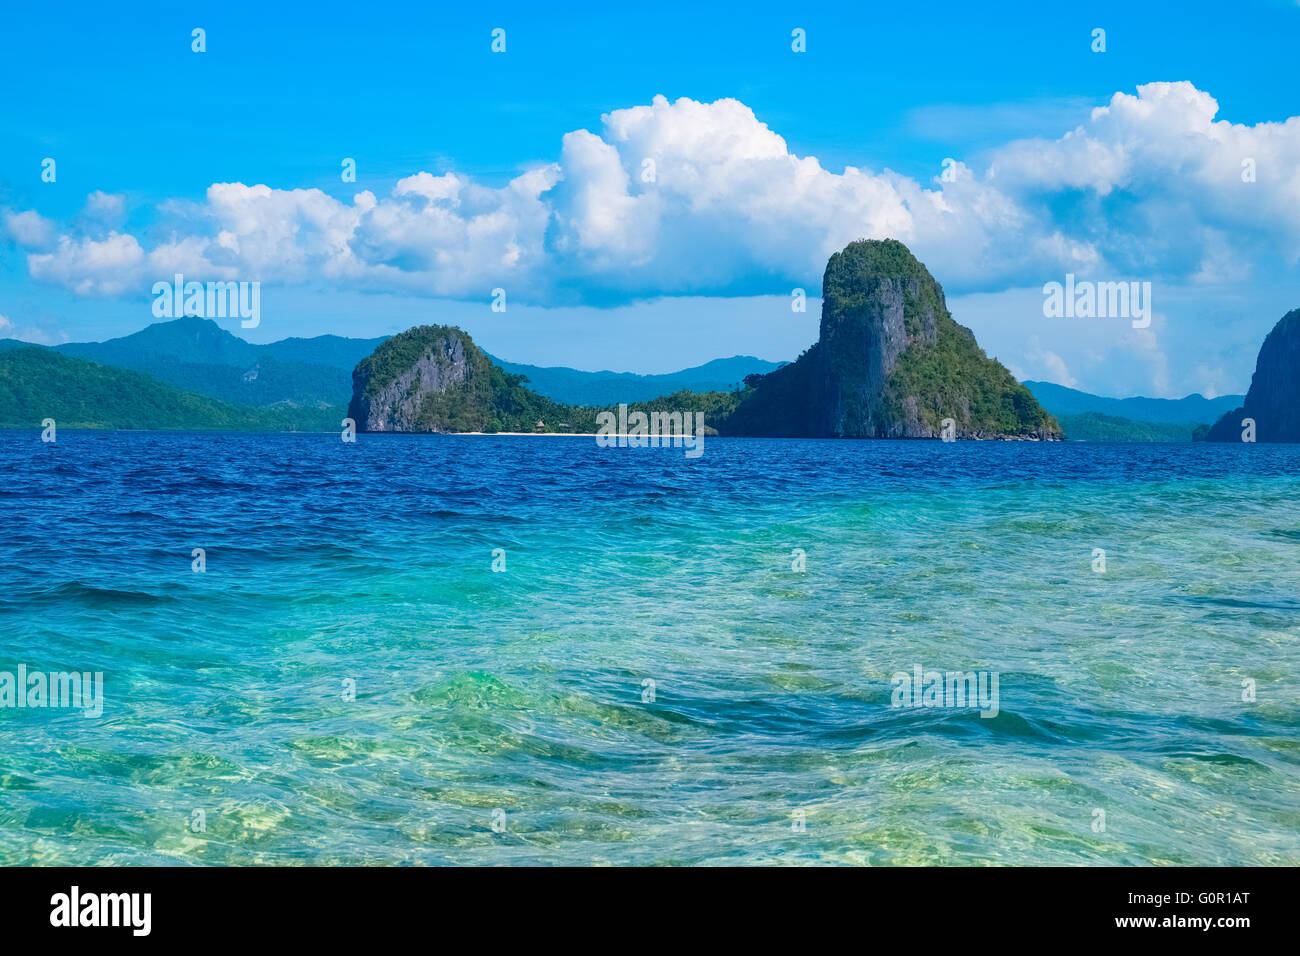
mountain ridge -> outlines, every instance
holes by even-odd
[[[136,371],[91,362],[39,346],[0,350],[0,428],[35,428],[48,417],[60,428],[168,429],[254,431],[333,431],[341,420],[342,409],[334,405],[310,410],[287,406],[254,407],[227,403],[179,389]]]
[[[311,337],[291,337],[264,344],[249,343],[210,319],[190,317],[153,323],[135,332],[98,342],[77,342],[48,346],[0,338],[0,350],[34,345],[101,364],[140,371],[168,384],[224,401],[258,406],[290,401],[302,404],[346,404],[351,391],[351,374],[357,364],[391,336],[352,338],[328,333]],[[769,372],[783,364],[742,355],[713,359],[701,365],[666,373],[588,371],[562,366],[542,366],[506,361],[485,352],[489,359],[509,373],[526,375],[534,391],[561,404],[588,405],[646,401],[680,391],[706,392],[737,387],[748,374]]]
[[[152,324],[134,333],[98,342],[76,342],[51,346],[0,338],[0,352],[13,348],[42,347],[101,364],[141,371],[169,384],[220,400],[256,406],[281,402],[345,404],[351,391],[351,371],[389,336],[353,338],[328,333],[310,337],[295,336],[260,345],[247,342],[208,319],[190,317]],[[716,358],[697,366],[665,373],[598,371],[506,361],[485,351],[489,359],[509,373],[525,375],[532,390],[561,404],[612,404],[622,401],[644,401],[681,391],[702,392],[727,390],[742,383],[746,375],[769,373],[790,362],[775,362],[745,355]],[[1050,382],[1026,380],[1022,383],[1051,415],[1073,417],[1091,413],[1143,423],[1195,424],[1212,422],[1244,403],[1245,395],[1226,395],[1207,400],[1197,392],[1179,399],[1102,396]],[[169,327],[190,337],[209,329],[215,350],[186,350],[164,339],[151,348],[149,334]],[[225,356],[226,364],[213,360]]]
[[[541,366],[506,361],[485,352],[494,363],[513,374],[523,374],[534,391],[557,402],[576,405],[615,404],[621,401],[644,401],[680,391],[705,392],[729,390],[740,386],[747,375],[771,372],[787,363],[767,361],[746,354],[714,359],[700,365],[668,373],[643,373],[581,370],[565,366]]]
[[[1243,395],[1226,395],[1208,399],[1196,392],[1179,399],[1162,399],[1139,396],[1123,398],[1109,398],[1048,382],[1025,380],[1023,384],[1033,393],[1043,407],[1058,417],[1093,413],[1143,422],[1176,424],[1201,423],[1212,421],[1239,403]]]
[[[187,317],[151,324],[136,332],[99,342],[65,343],[44,347],[60,354],[104,365],[143,373],[158,381],[214,400],[261,408],[286,402],[305,407],[326,407],[346,404],[352,367],[384,339],[351,339],[330,335],[307,338],[290,338],[262,345],[247,342],[207,318]],[[21,346],[14,340],[0,341],[0,352]]]

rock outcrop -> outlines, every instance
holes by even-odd
[[[1295,309],[1283,316],[1265,339],[1258,356],[1256,369],[1243,406],[1224,415],[1209,431],[1206,441],[1241,442],[1247,427],[1243,425],[1243,419],[1252,419],[1254,423],[1254,437],[1257,442],[1300,443],[1300,309]]]
[[[725,434],[783,437],[940,438],[944,419],[953,419],[956,438],[1060,440],[1061,426],[1007,370],[980,349],[972,332],[951,319],[940,285],[902,243],[895,240],[857,241],[832,256],[825,271],[819,341],[792,364],[765,375],[720,429]]]
[[[435,427],[424,427],[421,414],[425,398],[431,394],[445,393],[466,381],[470,374],[470,364],[466,352],[466,336],[461,330],[435,327],[419,327],[389,340],[358,365],[353,373],[353,396],[348,413],[362,431],[418,431],[439,430]],[[413,359],[409,364],[402,359]]]
[[[888,240],[855,242],[831,257],[825,272],[819,341],[794,362],[763,375],[746,376],[744,390],[703,393],[680,392],[639,404],[646,410],[705,412],[709,428],[721,434],[771,437],[942,438],[945,420],[952,420],[952,437],[962,439],[1059,440],[1061,426],[1003,366],[983,353],[971,332],[951,319],[940,285],[902,243]],[[564,430],[595,431],[599,409],[558,404],[526,388],[524,376],[504,372],[458,328],[424,325],[388,339],[354,369],[350,414],[361,431],[431,432]]]
[[[362,432],[387,432],[535,431],[540,421],[566,421],[566,408],[523,387],[524,376],[509,374],[491,362],[462,329],[445,326],[419,326],[386,340],[353,370],[353,393],[348,413]]]

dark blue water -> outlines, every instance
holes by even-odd
[[[423,862],[1300,863],[1300,508],[1300,447],[1268,446],[706,440],[704,457],[690,461],[680,449],[602,449],[578,437],[371,436],[102,433],[61,430],[57,444],[41,444],[38,432],[0,432],[0,672],[103,672],[103,710],[0,707],[0,863]],[[892,707],[892,676],[915,667],[999,675],[997,716],[962,707]]]

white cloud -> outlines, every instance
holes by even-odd
[[[1067,387],[1074,388],[1077,384],[1077,380],[1070,372],[1064,360],[1056,353],[1048,349],[1043,349],[1037,336],[1033,336],[1030,340],[1026,358],[1042,370],[1039,377],[1043,380]],[[1024,377],[1032,378],[1032,374]]]
[[[53,252],[28,254],[28,264],[31,275],[40,280],[58,283],[82,295],[117,295],[131,290],[146,259],[143,249],[133,236],[111,232],[104,240],[74,239],[66,235],[60,237]]]
[[[109,194],[97,190],[88,195],[82,213],[83,217],[94,222],[115,225],[121,221],[125,213],[125,196],[118,194]]]
[[[143,238],[116,231],[54,234],[53,226],[33,211],[5,214],[7,234],[28,249],[31,275],[89,295],[139,291],[179,270],[194,275],[486,299],[491,288],[504,286],[513,302],[542,304],[623,302],[661,295],[771,294],[799,284],[816,294],[827,256],[855,238],[899,237],[953,293],[1039,284],[1065,274],[1189,282],[1247,281],[1256,269],[1300,262],[1300,118],[1248,126],[1218,121],[1214,97],[1185,83],[1151,83],[1093,110],[1087,121],[1056,139],[1016,140],[992,151],[982,172],[957,163],[952,181],[919,182],[888,170],[826,170],[816,158],[795,156],[784,139],[737,101],[665,100],[608,113],[599,134],[581,129],[562,136],[559,162],[541,165],[496,188],[457,173],[414,172],[381,198],[366,190],[343,202],[317,189],[284,190],[239,183],[214,183],[201,203],[171,202],[161,208],[169,223]],[[94,193],[88,203],[109,218],[121,215],[120,198]],[[1254,160],[1255,182],[1242,182],[1242,162]]]
[[[3,220],[5,233],[13,241],[24,248],[41,248],[50,244],[56,234],[55,223],[30,210],[21,212],[4,211]]]
[[[1137,96],[1117,92],[1107,106],[1093,110],[1090,121],[1054,141],[1030,140],[1009,144],[994,154],[987,178],[1028,206],[1072,190],[1081,190],[1083,207],[1070,224],[1076,237],[1094,243],[1111,268],[1169,275],[1221,274],[1228,246],[1237,257],[1280,259],[1290,267],[1300,260],[1300,117],[1249,126],[1214,120],[1219,108],[1215,98],[1186,82],[1140,85]],[[1243,179],[1249,165],[1255,181]]]
[[[50,345],[60,341],[66,341],[66,336],[61,338],[44,328],[29,325],[17,324],[4,314],[0,314],[0,338],[8,338],[30,343]]]

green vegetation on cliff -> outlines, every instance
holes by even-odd
[[[948,312],[941,287],[904,245],[896,240],[865,240],[852,243],[829,259],[824,276],[820,340],[792,364],[762,377],[721,431],[738,434],[823,437],[937,438],[945,418],[954,419],[958,438],[1060,438],[1060,426],[1006,368],[983,353],[970,330],[957,324]]]
[[[782,437],[938,438],[945,418],[955,421],[957,438],[1060,438],[1060,425],[1000,363],[984,355],[971,332],[951,319],[939,284],[901,242],[858,241],[830,258],[823,282],[823,307],[819,340],[793,363],[763,374],[746,374],[743,389],[702,393],[681,391],[630,407],[650,411],[704,411],[708,425],[722,434]],[[355,367],[351,415],[364,431],[595,431],[598,407],[559,404],[527,388],[525,377],[502,371],[462,330],[445,326],[421,326],[389,339]]]
[[[555,423],[566,421],[567,408],[525,388],[523,376],[510,374],[493,364],[464,331],[451,326],[419,326],[388,339],[357,365],[353,373],[354,394],[350,412],[362,429],[428,432],[511,431],[533,431],[540,420],[553,429]]]
[[[362,430],[417,432],[529,432],[540,431],[587,433],[598,431],[597,415],[613,407],[563,405],[528,389],[525,376],[506,372],[490,360],[463,330],[448,326],[419,326],[391,338],[358,364],[353,374],[354,392],[350,413]],[[736,406],[737,396],[724,392],[697,393],[682,391],[646,402],[629,403],[629,411],[704,411],[710,424],[725,417]]]
[[[899,419],[907,416],[906,401],[909,396],[915,397],[919,421],[930,430],[938,433],[943,417],[953,417],[962,425],[982,434],[1020,435],[1030,433],[1059,431],[1058,423],[1000,362],[988,358],[969,331],[952,320],[945,309],[938,317],[935,343],[929,347],[908,349],[901,356],[881,395],[885,415]],[[962,409],[966,410],[965,420],[959,415]]]

